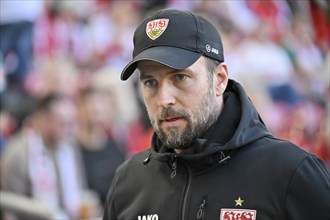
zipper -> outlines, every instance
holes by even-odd
[[[185,220],[186,218],[186,210],[188,201],[188,197],[191,185],[192,177],[191,171],[189,167],[182,161],[182,164],[186,167],[188,175],[188,182],[187,187],[185,191],[183,203],[182,214],[182,218],[180,219]]]
[[[172,167],[171,165],[172,170],[171,175],[171,179],[175,178],[175,177],[177,173],[177,158],[175,157],[172,163]]]
[[[196,217],[198,218],[196,219],[204,219],[205,208],[207,204],[207,197],[204,197],[202,202],[199,207]]]

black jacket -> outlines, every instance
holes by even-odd
[[[123,220],[151,220],[234,219],[256,219],[325,220],[330,220],[330,198],[329,173],[320,159],[289,142],[277,139],[270,134],[241,86],[230,79],[224,98],[225,102],[223,110],[216,123],[205,139],[196,140],[195,146],[199,153],[191,154],[176,155],[161,144],[156,135],[153,136],[151,148],[134,156],[127,161],[118,169],[109,191],[104,214],[104,220],[114,219]]]

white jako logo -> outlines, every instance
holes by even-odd
[[[151,214],[153,215],[148,215],[138,216],[138,220],[158,220],[159,219],[157,214]]]

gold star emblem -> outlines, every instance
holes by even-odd
[[[237,200],[234,201],[236,202],[235,206],[242,206],[242,203],[245,201],[243,200],[239,197]]]

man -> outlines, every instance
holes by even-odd
[[[74,104],[69,98],[55,94],[51,94],[38,101],[34,110],[27,121],[19,132],[8,141],[1,157],[1,189],[29,197],[43,204],[53,212],[59,215],[60,218],[76,218],[79,214],[81,195],[83,188],[80,163],[77,150],[74,144],[68,138],[73,136],[76,110]],[[31,217],[19,215],[19,219],[28,219]]]
[[[228,78],[228,70],[224,60],[223,50],[220,37],[214,26],[204,18],[189,12],[171,9],[165,9],[157,12],[143,21],[135,31],[133,59],[124,69],[121,76],[122,81],[128,79],[136,68],[139,70],[143,96],[150,119],[155,131],[152,140],[150,149],[133,156],[118,169],[109,191],[104,214],[103,220],[116,219],[169,219],[284,219],[330,219],[329,182],[329,174],[321,160],[289,142],[277,139],[270,134],[253,105],[240,84]]]

